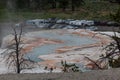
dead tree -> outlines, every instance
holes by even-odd
[[[106,51],[106,55],[105,55],[101,58],[105,58],[109,59],[109,63],[111,67],[120,67],[120,26],[118,26],[119,28],[118,32],[116,33],[114,29],[113,28],[114,35],[112,36],[110,36],[113,41],[114,42],[112,42],[104,48]],[[119,8],[115,14],[112,14],[110,15],[111,19],[120,24],[120,5]],[[116,64],[116,62],[117,62],[117,63]]]
[[[89,58],[90,57],[85,57],[85,58],[95,65],[97,69],[105,69],[111,67],[115,67],[113,68],[117,67],[115,68],[120,67],[120,37],[117,35],[120,35],[120,33],[116,34],[117,33],[113,31],[114,33],[114,35],[113,36],[107,35],[105,36],[109,36],[113,41],[107,45],[108,46],[103,47],[103,50],[107,51],[105,53],[105,54],[100,55],[100,58],[95,61]],[[106,62],[106,64],[104,64],[104,67],[101,67],[101,64],[104,62]]]
[[[109,60],[109,63],[111,67],[120,67],[120,37],[117,36],[116,33],[114,32],[114,36],[111,36],[112,39],[113,39],[113,42],[110,43],[109,45],[106,46],[104,49],[106,50],[106,54],[104,56],[102,56],[102,59],[105,59],[105,58]],[[119,63],[116,63],[116,62],[119,62]],[[117,61],[115,62],[115,61]],[[116,64],[115,63],[116,63]],[[119,65],[119,66],[118,66]]]
[[[100,65],[102,61],[98,60],[95,61],[89,58],[90,57],[86,57],[84,58],[88,60],[92,63],[93,63],[94,68],[92,69],[101,69],[102,70],[103,69]]]
[[[25,53],[22,53],[23,47],[22,45],[21,47],[22,42],[21,37],[22,39],[22,34],[23,30],[22,32],[22,27],[20,24],[19,28],[20,26],[20,32],[17,31],[16,27],[12,27],[14,32],[13,34],[14,38],[13,37],[14,45],[13,43],[10,47],[9,45],[9,49],[5,52],[9,53],[6,55],[5,56],[8,67],[8,68],[13,67],[14,67],[14,68],[17,74],[18,73],[19,74],[22,70],[27,69],[32,69],[34,67],[34,63],[36,62],[33,61],[29,59],[31,58],[25,59],[24,56]]]

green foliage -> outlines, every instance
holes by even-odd
[[[68,7],[69,1],[67,0],[57,0],[59,4],[59,7],[63,9],[64,10]]]
[[[71,10],[74,11],[75,11],[76,6],[77,7],[80,7],[84,2],[84,0],[71,0]]]
[[[116,3],[120,4],[120,0],[106,0],[112,3]]]
[[[111,59],[109,61],[109,65],[113,68],[119,68],[120,66],[120,57],[117,59],[113,59],[115,60]]]
[[[63,68],[63,72],[71,72],[69,71],[75,72],[79,72],[79,70],[80,72],[79,67],[74,64],[69,64],[65,61],[61,61],[61,64]]]
[[[61,9],[57,7],[59,7],[59,5],[58,0],[31,0],[35,2],[33,3],[28,6],[24,5],[22,6],[22,2],[23,0],[20,0],[19,6],[21,4],[22,7],[22,8],[17,8],[19,9],[14,10],[14,12],[10,11],[6,9],[7,10],[0,9],[0,21],[7,21],[12,18],[13,21],[26,20],[31,19],[42,18],[46,18],[55,17],[65,19],[71,18],[76,19],[85,19],[102,20],[108,20],[110,19],[109,16],[110,11],[112,13],[117,11],[118,7],[118,5],[109,3],[110,2],[93,2],[89,0],[87,1],[88,0],[83,1],[85,2],[85,4],[81,6],[79,5],[77,5],[81,7],[77,7],[75,4],[76,8],[75,6],[75,10],[74,12],[70,11],[71,9],[71,3],[70,1],[72,0],[68,0],[69,2],[69,4],[66,10],[67,11],[61,11]],[[33,4],[37,6],[37,7],[32,6]],[[52,7],[52,4],[54,5],[56,5]],[[44,4],[40,4],[40,3],[44,3]],[[47,5],[44,5],[45,3]],[[53,7],[55,8],[54,10]],[[1,14],[2,12],[2,16]],[[24,0],[25,1],[27,0]],[[47,1],[49,2],[46,2]]]
[[[30,0],[16,0],[17,6],[17,8],[23,9],[24,7],[29,8],[30,4],[29,6],[30,2]]]
[[[118,8],[117,12],[113,13],[115,14],[110,14],[111,19],[119,23],[120,23],[120,7],[119,5],[119,10]]]

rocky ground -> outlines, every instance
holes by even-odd
[[[49,73],[35,74],[10,74],[0,75],[0,80],[120,80],[120,75],[119,77],[120,71],[120,69],[119,68],[117,69],[104,70],[102,71],[103,70],[93,71],[82,73]]]

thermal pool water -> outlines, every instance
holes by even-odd
[[[65,47],[80,46],[89,44],[93,44],[97,42],[98,42],[98,40],[94,38],[84,36],[76,35],[78,34],[73,34],[68,32],[52,31],[42,31],[40,32],[35,32],[34,34],[34,32],[28,35],[31,35],[38,38],[43,38],[53,40],[58,40],[63,42],[64,43],[54,44],[46,44],[42,46],[38,46],[34,48],[33,49],[31,52],[27,53],[25,57],[27,58],[28,57],[32,60],[38,62],[42,60],[37,57],[40,55],[44,55],[49,54],[56,53],[55,51],[59,48]]]

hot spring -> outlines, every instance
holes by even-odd
[[[65,30],[61,31],[63,30],[46,30],[48,31],[33,32],[30,33],[26,36],[37,38],[43,38],[53,40],[58,40],[63,42],[64,43],[54,44],[45,44],[41,46],[34,47],[32,50],[33,51],[31,51],[25,55],[25,58],[29,58],[28,57],[32,60],[36,62],[38,62],[42,60],[43,59],[39,59],[38,56],[40,55],[44,55],[56,53],[56,51],[55,53],[56,49],[63,47],[66,47],[79,46],[93,44],[99,41],[97,40],[99,39],[92,38],[88,36],[81,36],[77,34],[73,34],[66,31],[68,30],[63,31]]]

